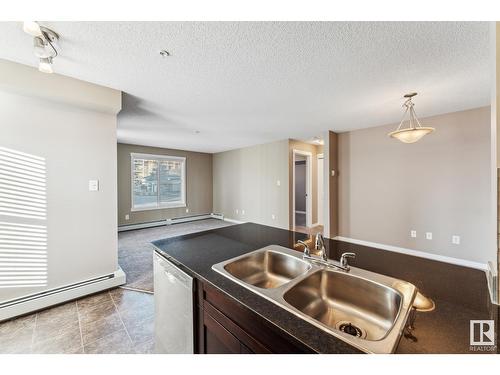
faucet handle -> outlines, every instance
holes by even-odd
[[[304,256],[310,256],[310,250],[308,246],[304,241],[300,240],[299,240],[296,242],[304,246]]]
[[[345,269],[349,269],[348,258],[355,258],[356,256],[356,254],[352,252],[346,252],[341,254],[340,262],[341,266],[347,268]]]

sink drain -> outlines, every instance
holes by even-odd
[[[365,338],[366,334],[365,330],[347,321],[341,321],[336,324],[336,328],[342,332],[343,332],[350,335],[361,338]]]

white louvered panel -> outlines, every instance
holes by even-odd
[[[0,288],[39,287],[47,285],[48,266],[47,261],[47,228],[46,171],[44,158],[5,148],[0,146]]]

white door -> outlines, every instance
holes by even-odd
[[[317,212],[318,217],[317,221],[319,225],[324,225],[324,201],[325,203],[324,196],[324,177],[323,179],[324,171],[324,160],[322,155],[318,155],[317,166],[317,205],[318,203]]]

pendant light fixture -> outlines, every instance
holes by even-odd
[[[395,138],[404,143],[414,143],[421,139],[424,136],[434,131],[435,129],[431,127],[423,127],[417,117],[414,108],[414,104],[411,99],[418,94],[416,93],[410,93],[403,96],[407,98],[402,107],[406,107],[402,120],[398,127],[395,131],[389,133],[388,136]],[[406,120],[408,124],[406,127],[403,126]]]

